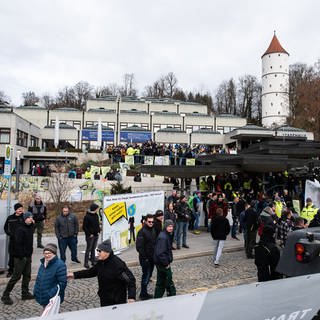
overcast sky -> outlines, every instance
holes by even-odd
[[[299,61],[312,65],[320,58],[320,17],[320,0],[270,0],[266,1],[252,0],[180,0],[49,0],[11,0],[2,2],[0,9],[0,90],[4,91],[16,105],[21,104],[21,92],[32,91],[39,95],[48,92],[54,95],[61,87],[73,85],[82,80],[96,86],[113,83],[121,84],[124,73],[134,73],[140,94],[146,85],[153,82],[162,75],[172,71],[177,75],[179,86],[185,90],[201,89],[213,92],[222,81],[248,74],[261,76],[261,56],[267,48],[272,38],[274,29],[283,47],[290,53],[290,65]]]

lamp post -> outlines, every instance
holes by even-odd
[[[182,131],[184,131],[185,123],[185,118],[186,114],[185,113],[181,113],[180,115],[182,118]]]
[[[117,106],[116,111],[116,141],[115,141],[117,146],[118,145],[120,144],[119,142],[120,130],[119,121],[120,105],[120,100],[121,98],[119,94],[116,99]]]
[[[16,171],[16,185],[17,195],[17,199],[19,196],[20,178],[20,162],[21,150],[17,150],[16,153],[17,166]]]
[[[150,112],[150,128],[151,136],[151,140],[154,141],[154,137],[153,124],[152,119],[153,121],[154,112]]]

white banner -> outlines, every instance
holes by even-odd
[[[114,250],[118,250],[126,248],[128,245],[128,241],[130,234],[130,226],[135,235],[141,227],[141,218],[147,214],[154,214],[157,209],[164,209],[164,191],[154,191],[156,192],[151,192],[132,194],[123,194],[104,197],[103,206],[104,217],[103,220],[103,239],[111,239],[112,246]]]
[[[320,208],[320,184],[318,180],[313,181],[309,180],[306,180],[305,189],[305,198],[306,200],[309,196],[311,198],[314,205],[318,208]]]

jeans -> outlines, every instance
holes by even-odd
[[[86,244],[87,244],[86,248],[84,261],[84,265],[87,265],[90,258],[91,263],[93,264],[95,261],[96,260],[95,255],[95,250],[97,245],[98,239],[99,236],[97,234],[96,236],[89,237],[91,236],[86,236]]]
[[[73,261],[77,260],[77,236],[72,236],[70,237],[58,239],[58,243],[59,247],[60,255],[61,260],[65,262],[66,260],[66,249],[68,246],[71,252],[71,260]]]
[[[180,246],[181,242],[181,234],[182,236],[182,245],[186,245],[187,230],[188,226],[188,222],[180,221],[178,221],[177,224],[177,246]]]
[[[193,212],[193,214],[195,218],[194,224],[194,228],[192,229],[197,230],[198,230],[199,226],[200,213],[198,212]]]
[[[176,294],[176,290],[172,277],[172,272],[171,267],[167,268],[166,268],[162,266],[158,265],[156,266],[157,270],[157,278],[155,291],[154,298],[159,298],[163,297],[165,291],[167,291],[167,296],[175,296]]]
[[[138,259],[140,260],[140,264],[142,268],[141,288],[140,297],[145,297],[148,295],[147,288],[148,284],[153,272],[154,267],[154,263],[152,262],[154,261]]]
[[[232,217],[233,221],[232,227],[231,230],[231,237],[234,238],[236,237],[238,228],[238,221],[237,217]]]
[[[44,222],[43,220],[41,221],[36,221],[34,225],[34,230],[37,234],[37,246],[43,245],[42,244],[42,235],[44,227]]]
[[[219,260],[221,256],[225,241],[226,240],[213,240],[214,246],[214,252],[213,256],[214,264],[219,264]]]
[[[13,274],[10,279],[4,291],[3,296],[9,296],[15,285],[20,279],[22,275],[22,287],[21,285],[22,292],[22,296],[27,295],[29,292],[29,285],[31,277],[31,257],[25,257],[19,258],[15,257],[14,260],[14,265]]]

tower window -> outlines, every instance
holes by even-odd
[[[282,68],[282,65],[280,65],[280,68]]]
[[[278,115],[280,115],[280,111],[278,111]]]
[[[270,69],[272,69],[272,66],[270,66]]]
[[[270,83],[269,87],[271,88],[272,86]]]
[[[278,93],[276,93],[276,96],[278,96]]]
[[[277,77],[277,74],[273,75],[276,77]]]
[[[282,106],[283,104],[281,101],[280,105]]]
[[[280,54],[277,55],[280,56]]]
[[[273,103],[271,101],[271,106],[273,106]]]

